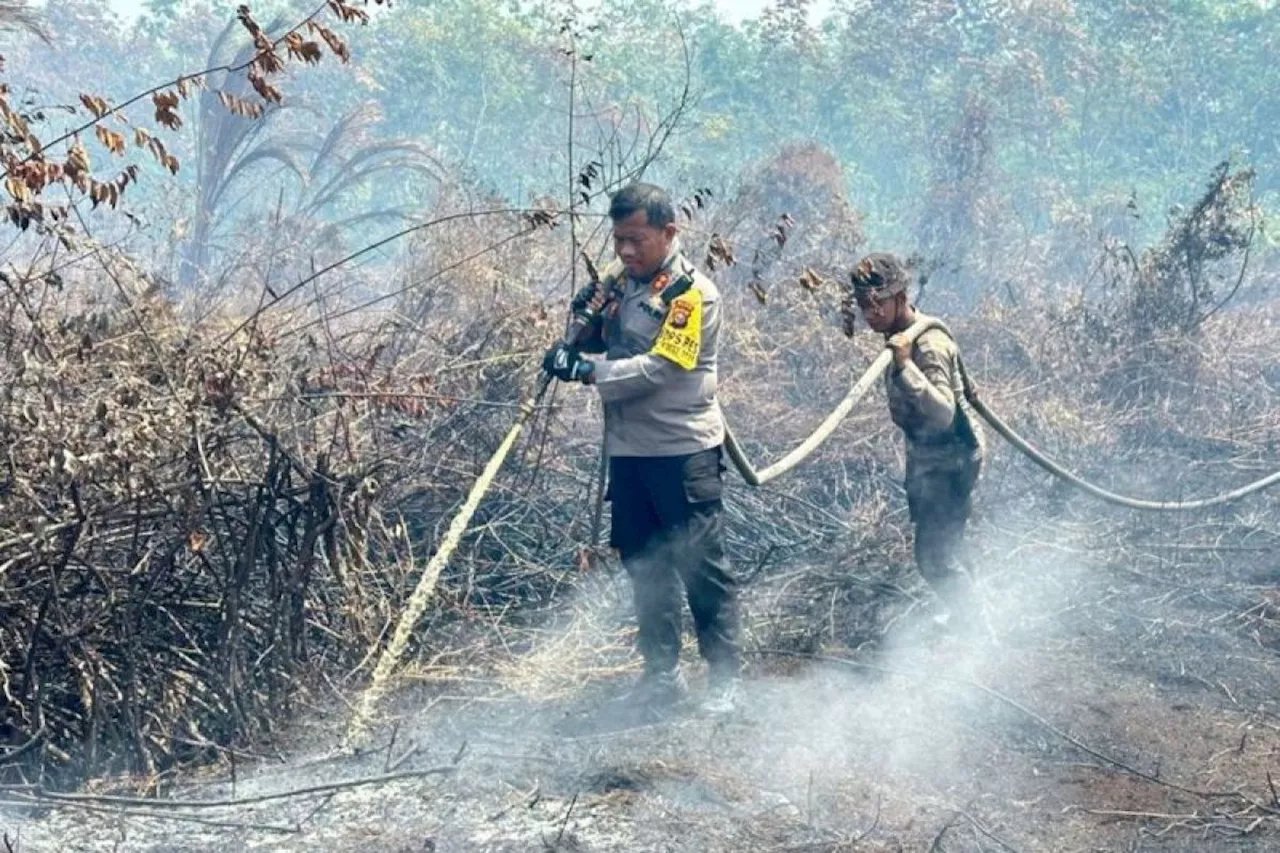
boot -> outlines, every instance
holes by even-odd
[[[712,667],[709,674],[707,691],[700,708],[705,713],[718,716],[729,714],[736,710],[740,701],[741,681],[736,668]]]

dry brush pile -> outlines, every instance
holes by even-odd
[[[61,768],[76,776],[124,766],[151,771],[270,729],[310,675],[355,676],[398,611],[415,555],[421,558],[504,430],[526,384],[528,353],[552,335],[555,326],[537,298],[497,267],[458,262],[503,226],[525,236],[538,225],[514,215],[497,225],[460,219],[414,247],[401,274],[414,283],[411,298],[379,284],[387,310],[342,315],[351,303],[316,300],[299,307],[190,323],[126,260],[100,251],[86,265],[4,278],[3,435],[8,452],[0,543],[0,691],[5,696],[0,761],[8,768]],[[543,553],[565,543],[530,531],[560,524],[557,505],[532,501],[532,482],[515,479],[496,494],[461,560],[467,580],[443,599],[461,615],[546,596],[557,576],[496,569],[564,563]],[[366,279],[355,291],[365,303],[371,283]]]

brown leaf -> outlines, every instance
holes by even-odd
[[[87,151],[78,138],[68,151],[68,158],[64,168],[67,175],[74,180],[87,173],[91,167],[91,162]]]
[[[332,52],[344,63],[350,62],[350,53],[348,47],[341,38],[328,28],[317,22],[312,21],[307,23],[312,32],[318,33],[327,44]]]
[[[181,127],[183,122],[181,116],[175,111],[180,101],[178,93],[173,92],[156,92],[152,97],[155,108],[155,122],[171,130],[177,130]]]
[[[179,95],[171,91],[155,92],[152,97],[153,103],[157,109],[174,109],[179,105],[180,101]]]
[[[816,272],[812,268],[806,267],[802,272],[799,278],[799,283],[802,287],[811,292],[815,292],[824,284],[824,279]]]
[[[713,270],[721,261],[727,266],[736,265],[736,258],[730,244],[717,233],[713,233],[709,243],[706,261],[708,267]]]
[[[248,76],[249,81],[255,90],[264,100],[278,103],[282,103],[282,95],[280,91],[268,82],[260,73],[255,73],[252,68]]]
[[[237,8],[237,18],[255,40],[259,38],[262,34],[261,26],[254,19],[248,6],[243,4]]]
[[[30,200],[31,196],[31,192],[26,183],[13,177],[5,178],[5,187],[13,199],[19,202],[26,202]]]
[[[123,156],[126,148],[126,141],[122,134],[110,130],[99,124],[95,129],[96,136],[103,145],[112,154]]]
[[[81,94],[80,99],[86,108],[93,114],[95,118],[100,119],[109,112],[109,107],[103,98],[86,94]]]
[[[328,4],[331,10],[345,23],[358,20],[362,24],[367,24],[369,19],[368,15],[363,11],[350,6],[342,0],[328,0]]]
[[[285,42],[288,51],[291,57],[313,64],[320,62],[322,55],[319,45],[315,42],[305,40],[300,33],[295,31],[286,35]]]
[[[233,114],[248,118],[255,119],[261,117],[264,112],[263,104],[253,103],[225,92],[219,91],[217,95],[221,104]]]
[[[265,75],[277,74],[284,69],[284,63],[269,43],[261,46],[258,53],[250,65],[250,75],[256,70]]]
[[[318,64],[321,60],[323,55],[319,43],[312,41],[303,42],[301,57],[309,64]]]

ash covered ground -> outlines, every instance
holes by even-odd
[[[346,709],[299,720],[281,754],[180,778],[169,793],[180,800],[240,800],[230,807],[159,810],[86,803],[39,812],[10,808],[0,821],[14,851],[451,851],[1085,851],[1265,851],[1280,845],[1280,806],[1269,782],[1280,770],[1280,605],[1272,537],[1264,532],[1223,543],[1210,530],[1183,523],[1176,540],[1129,532],[1124,544],[1106,524],[1059,522],[1001,530],[983,524],[977,530],[983,613],[980,630],[962,639],[937,635],[918,581],[906,569],[888,570],[883,589],[841,586],[839,568],[783,566],[750,588],[750,668],[742,709],[728,718],[709,718],[691,707],[658,724],[619,729],[608,719],[610,702],[634,677],[626,587],[619,575],[600,574],[567,603],[557,623],[505,637],[506,655],[466,670],[418,670],[394,702],[372,748],[363,754],[333,753]],[[777,627],[807,611],[808,643],[780,642]],[[344,784],[315,794],[254,802],[259,796]],[[693,657],[687,665],[695,700],[703,673]],[[817,618],[828,596],[842,605]],[[848,620],[875,619],[874,633]],[[392,773],[403,778],[359,784]]]

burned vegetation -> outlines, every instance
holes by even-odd
[[[1280,522],[1273,493],[1206,511],[1145,515],[1092,502],[992,437],[971,536],[982,611],[980,633],[951,646],[928,633],[929,594],[912,567],[899,438],[874,395],[800,469],[759,490],[730,477],[726,503],[730,557],[743,584],[749,681],[742,714],[724,722],[686,714],[639,730],[584,724],[636,669],[632,606],[605,537],[595,399],[558,386],[544,397],[431,592],[366,746],[347,750],[342,733],[431,556],[538,379],[537,357],[562,331],[567,295],[610,259],[601,206],[610,191],[661,165],[699,108],[685,32],[669,33],[686,75],[660,108],[601,107],[589,97],[597,31],[570,17],[546,42],[586,129],[567,138],[567,187],[517,205],[420,140],[379,135],[380,110],[351,97],[330,121],[290,121],[290,92],[310,75],[353,60],[348,40],[370,12],[336,0],[298,21],[262,26],[246,6],[217,38],[206,67],[117,102],[85,92],[65,133],[16,84],[0,87],[6,215],[15,237],[0,278],[0,780],[0,849],[517,851],[1270,850],[1280,836],[1280,566]],[[1033,229],[1001,187],[1000,99],[963,95],[938,122],[918,215],[897,222],[916,244],[914,297],[955,329],[984,401],[1062,465],[1109,490],[1174,501],[1225,491],[1280,468],[1274,253],[1268,248],[1262,171],[1239,159],[1183,175],[1179,208],[1155,211],[1135,194],[1082,213],[1067,198]],[[684,248],[719,284],[727,311],[719,393],[727,419],[753,460],[771,461],[806,438],[884,345],[865,328],[841,327],[848,271],[875,243],[877,211],[851,191],[853,165],[809,139],[774,147],[725,182],[697,180],[678,205]],[[189,177],[194,209],[163,273],[111,239],[111,227],[138,228],[131,200],[148,186]],[[761,67],[825,62],[800,3],[781,3],[767,20]],[[920,40],[961,24],[975,40],[1000,21],[941,18],[921,6],[899,22]],[[265,162],[295,182],[252,215],[235,213]],[[430,194],[429,213],[367,182],[393,179]],[[1018,52],[983,78],[997,94],[1032,59]]]

